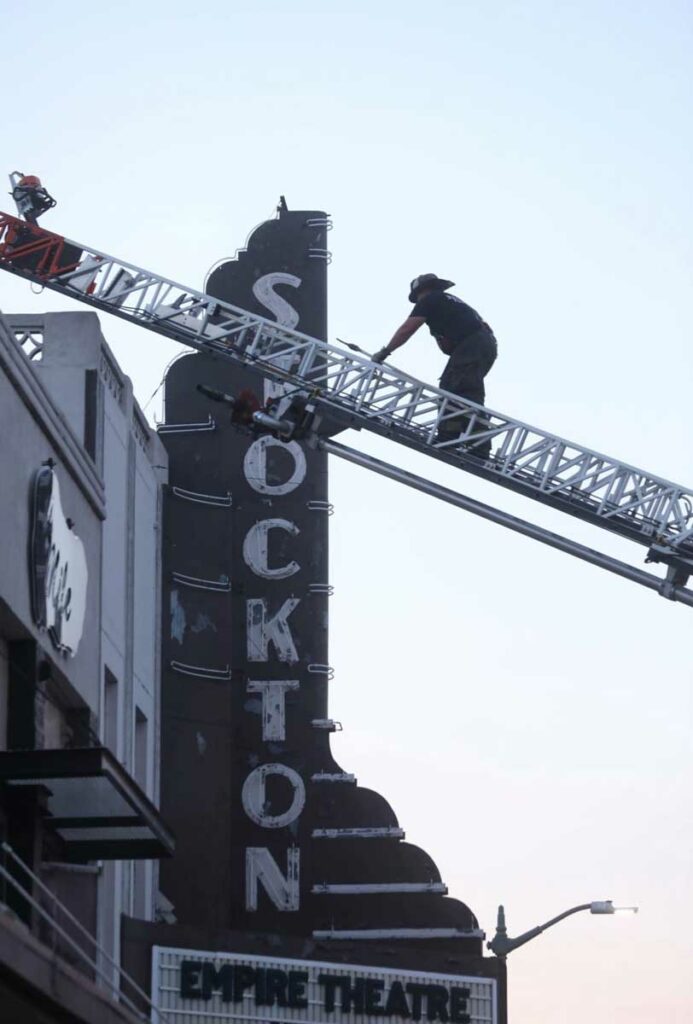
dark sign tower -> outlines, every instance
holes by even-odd
[[[251,388],[262,398],[281,396],[280,387],[205,353],[181,356],[166,378],[165,423],[159,429],[169,454],[169,486],[165,501],[163,552],[164,570],[162,812],[177,836],[176,857],[162,865],[160,888],[174,907],[178,924],[200,936],[200,948],[214,948],[207,936],[233,933],[237,950],[240,936],[269,935],[279,952],[299,948],[320,959],[407,966],[496,976],[498,962],[482,958],[482,936],[473,913],[461,902],[448,898],[433,860],[420,848],[407,844],[392,808],[378,793],[362,788],[331,757],[328,705],[328,529],[327,456],[299,443],[250,434],[231,423],[228,407],[212,403],[196,386],[200,383],[234,395]],[[327,216],[321,211],[289,211],[282,200],[276,219],[260,224],[238,256],[215,269],[207,282],[208,293],[321,339],[326,337]]]

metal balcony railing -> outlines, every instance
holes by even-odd
[[[57,957],[57,939],[61,940],[77,958],[110,993],[114,1000],[121,1003],[140,1020],[157,1024],[170,1024],[169,1018],[154,1006],[149,996],[97,941],[92,935],[27,864],[22,860],[8,843],[2,841],[0,848],[2,855],[0,866],[0,876],[8,887],[37,914],[53,937],[52,950]],[[146,1006],[148,1012],[144,1012],[124,990],[126,988]],[[76,932],[92,951],[91,955],[71,934],[68,929]],[[46,908],[35,896],[35,892],[39,892],[50,908]],[[25,877],[27,884],[22,884],[16,876],[17,871]],[[104,962],[112,969],[107,971],[101,966]]]

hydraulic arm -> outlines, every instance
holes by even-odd
[[[675,599],[693,571],[693,491],[565,439],[430,386],[389,365],[375,364],[349,347],[323,342],[258,316],[15,217],[0,212],[0,268],[190,346],[236,362],[288,386],[294,400],[273,417],[271,410],[254,413],[256,423],[285,437],[312,435],[318,444],[320,437],[345,427],[369,430],[648,547],[648,560],[667,563],[668,573],[660,592]],[[482,462],[474,450],[489,438],[494,446],[491,458]],[[445,424],[459,427],[459,436],[439,432]]]

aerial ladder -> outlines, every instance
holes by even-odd
[[[282,385],[283,396],[264,407],[204,388],[211,397],[228,403],[252,429],[271,433],[285,441],[297,439],[589,562],[657,592],[666,598],[693,606],[693,589],[686,587],[693,570],[693,490],[417,380],[389,364],[375,364],[356,346],[321,341],[38,226],[38,217],[55,204],[36,177],[15,174],[10,179],[21,218],[0,212],[0,267],[27,280],[127,320],[187,346],[250,369]],[[347,428],[369,431],[646,547],[646,561],[664,564],[664,578],[546,529],[334,440],[334,435]],[[477,449],[490,440],[492,456],[481,459]]]

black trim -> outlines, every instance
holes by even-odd
[[[8,665],[9,685],[8,689],[7,742],[9,748],[30,749],[36,745],[37,737],[35,708],[37,687],[37,667],[38,655],[36,642],[32,639],[10,641],[8,645]]]
[[[85,372],[85,384],[84,395],[85,399],[84,430],[84,442],[85,450],[96,464],[98,419],[97,413],[98,405],[98,370],[88,368]]]
[[[139,816],[100,816],[90,817],[78,816],[48,817],[48,823],[55,829],[71,828],[81,828],[85,829],[109,827],[113,828],[132,827],[145,827]]]

